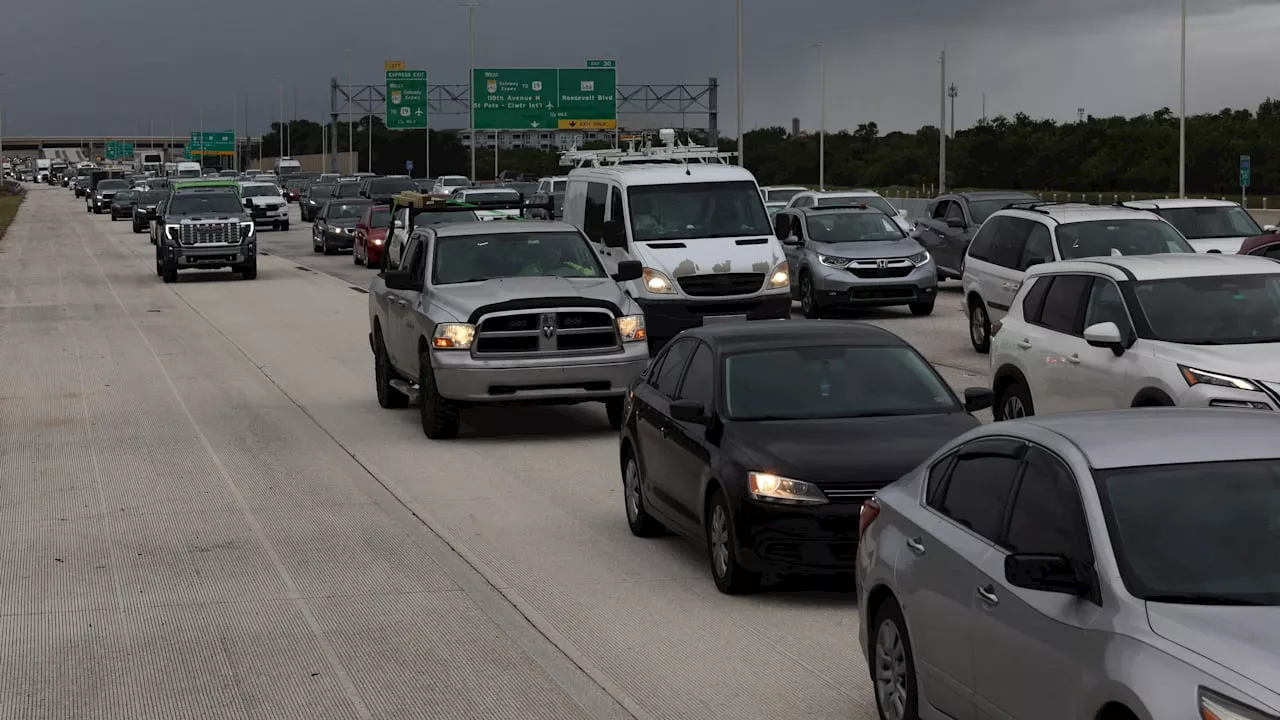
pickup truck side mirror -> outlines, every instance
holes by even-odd
[[[387,287],[393,290],[412,291],[421,290],[412,273],[408,270],[389,270],[384,273],[384,281]]]
[[[612,248],[625,249],[627,244],[625,232],[621,221],[615,220],[611,220],[604,223],[603,232],[603,244],[607,247]]]
[[[640,261],[632,260],[618,262],[617,271],[610,277],[617,282],[627,282],[639,279],[643,276],[643,266]]]

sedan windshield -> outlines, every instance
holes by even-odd
[[[391,222],[391,216],[389,208],[382,210],[376,210],[371,213],[370,227],[375,228],[386,228],[390,226]]]
[[[332,192],[334,186],[331,184],[313,184],[308,190],[308,196],[317,198],[328,197]]]
[[[636,241],[687,240],[771,234],[771,224],[756,186],[751,181],[734,181],[633,186],[628,191],[633,236]]]
[[[384,178],[384,179],[369,180],[369,190],[371,194],[393,194],[405,191],[416,191],[416,186],[410,178]]]
[[[221,191],[219,192],[192,192],[175,194],[167,207],[167,211],[172,214],[185,215],[239,215],[242,211],[241,203],[236,193]]]
[[[337,185],[332,196],[340,198],[353,198],[359,196],[360,187],[360,183],[354,182],[350,182]]]
[[[1238,275],[1183,278],[1135,283],[1134,293],[1151,329],[1153,339],[1168,342],[1198,345],[1226,345],[1280,342],[1280,275]]]
[[[1251,237],[1263,234],[1262,230],[1249,214],[1239,206],[1165,208],[1154,211],[1178,229],[1186,238],[1198,240],[1203,239],[1241,237]]]
[[[274,185],[246,185],[241,188],[242,197],[280,197],[280,189]]]
[[[585,239],[575,232],[519,232],[488,235],[474,235],[437,238],[432,282],[439,284],[474,282],[500,278],[550,276],[572,278],[605,278],[604,270]]]
[[[368,203],[345,203],[331,202],[327,207],[326,218],[331,221],[351,220],[353,223],[359,219],[368,208]]]
[[[957,412],[961,410],[955,396],[931,367],[912,348],[877,346],[827,346],[761,350],[730,355],[725,362],[725,400],[727,416],[736,420],[784,420],[930,414]]]
[[[906,236],[892,219],[878,212],[866,212],[854,211],[848,212],[833,211],[809,214],[807,222],[810,238],[818,242],[833,243],[867,241],[889,241],[902,239]]]
[[[1280,605],[1280,556],[1263,548],[1275,548],[1280,514],[1280,459],[1137,467],[1095,472],[1096,481],[1123,581],[1130,594],[1147,601],[1207,605]]]
[[[1145,255],[1167,253],[1195,253],[1194,249],[1172,226],[1165,222],[1153,219],[1122,219],[1073,222],[1060,225],[1056,228],[1058,249],[1062,260],[1092,257]]]
[[[478,205],[492,205],[499,204],[520,203],[522,199],[519,193],[513,190],[496,190],[494,191],[465,191],[458,196],[462,202]]]

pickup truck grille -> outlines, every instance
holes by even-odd
[[[235,244],[239,242],[239,223],[229,222],[213,223],[180,224],[179,241],[183,246],[216,243]]]
[[[613,314],[603,309],[548,308],[537,310],[502,312],[485,316],[477,326],[473,355],[478,356],[540,355],[547,353],[588,353],[617,350],[620,346]]]
[[[682,277],[678,279],[680,287],[687,295],[700,297],[739,295],[752,294],[760,291],[765,277],[763,273],[725,273],[721,274],[695,275]]]

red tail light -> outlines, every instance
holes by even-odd
[[[878,517],[881,508],[875,497],[865,500],[861,507],[859,516],[858,539],[861,541],[872,522]]]

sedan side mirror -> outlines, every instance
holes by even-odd
[[[987,409],[993,407],[995,397],[993,390],[983,387],[971,387],[964,390],[964,407],[967,412],[975,412]]]
[[[1095,586],[1093,570],[1062,555],[1014,553],[1005,557],[1005,579],[1013,586],[1026,589],[1064,594],[1080,597],[1087,597],[1093,594]]]
[[[672,418],[678,421],[704,425],[709,424],[709,419],[706,414],[705,410],[701,403],[691,400],[674,400],[670,406],[670,413]]]
[[[1124,353],[1126,348],[1119,328],[1115,322],[1105,322],[1094,324],[1084,329],[1083,337],[1090,346],[1110,349],[1118,357]]]
[[[612,279],[617,282],[627,282],[639,279],[643,276],[643,265],[640,261],[634,260],[627,260],[618,263],[616,272],[611,275]]]
[[[946,225],[950,228],[959,229],[963,229],[967,227],[966,223],[962,219],[954,218],[948,218],[946,221]]]

